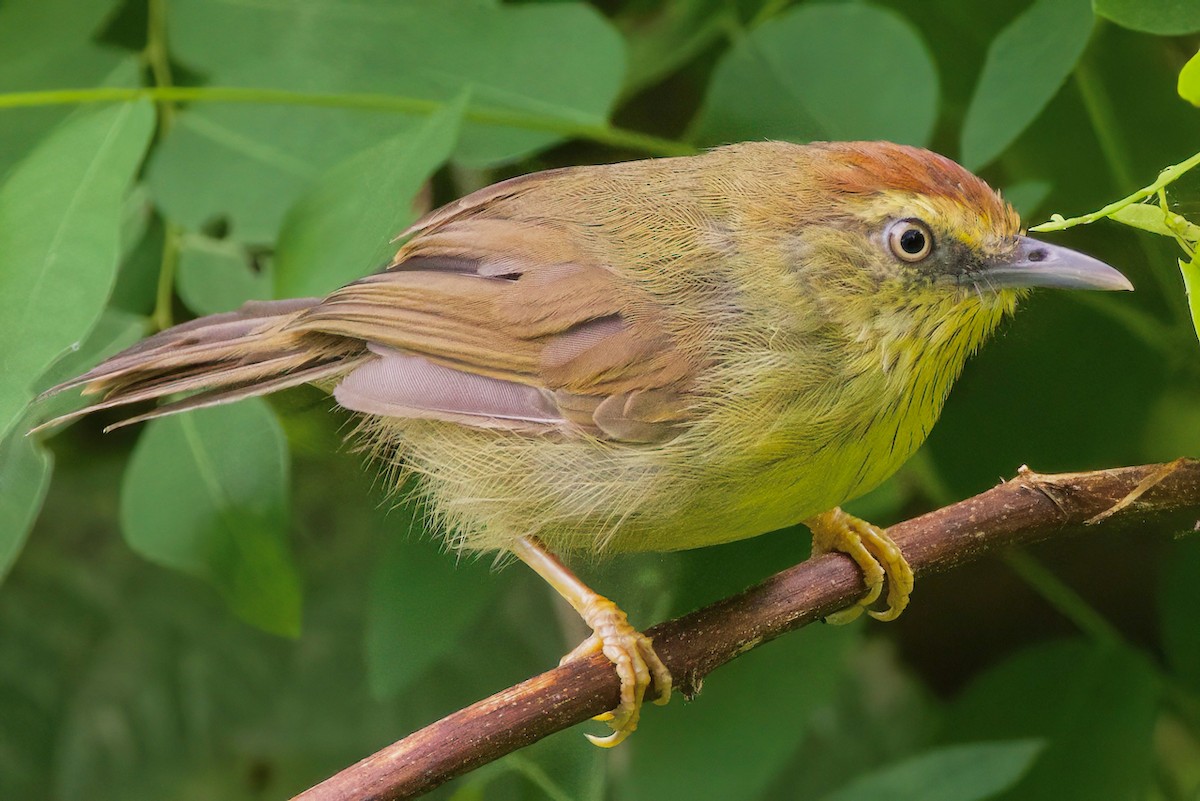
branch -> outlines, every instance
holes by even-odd
[[[1017,477],[977,496],[889,528],[916,573],[942,571],[1010,546],[1102,528],[1200,529],[1200,461],[1182,459],[1171,463],[1070,474],[1040,475],[1023,466]],[[414,798],[451,779],[617,706],[620,685],[610,663],[600,654],[557,667],[456,712],[387,747],[297,796],[293,801],[378,801]],[[744,652],[848,605],[864,591],[859,570],[848,557],[831,553],[794,566],[737,595],[646,631],[685,697],[697,694],[705,675]]]

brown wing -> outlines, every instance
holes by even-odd
[[[351,372],[334,391],[339,403],[354,410],[396,417],[431,417],[473,425],[531,430],[575,430],[621,441],[656,442],[671,438],[686,418],[692,366],[664,332],[660,309],[626,277],[597,263],[581,250],[567,227],[487,216],[475,212],[492,207],[467,198],[430,216],[389,269],[341,288],[289,324],[288,331],[332,334],[366,341],[377,357]],[[491,199],[504,190],[503,184],[484,190]]]

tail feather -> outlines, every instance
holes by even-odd
[[[288,324],[319,302],[318,298],[248,303],[236,311],[205,317],[167,329],[114,356],[84,374],[49,389],[42,398],[83,386],[83,395],[102,395],[101,400],[37,426],[36,431],[66,422],[96,411],[164,398],[179,393],[196,393],[127,419],[112,427],[263,394],[313,381],[332,378],[356,365],[367,354],[361,342],[319,333],[288,331]]]
[[[335,377],[348,371],[369,357],[369,353],[362,356],[336,360],[256,383],[232,386],[195,395],[162,405],[150,411],[124,419],[105,428],[107,432],[152,419],[197,409],[229,403],[249,397],[272,393],[280,390]],[[88,412],[84,409],[79,413],[63,417],[74,417]]]

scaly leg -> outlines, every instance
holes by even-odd
[[[614,665],[621,682],[621,700],[617,709],[594,718],[608,724],[614,733],[605,737],[585,735],[595,746],[610,747],[617,745],[637,728],[644,695],[652,680],[659,693],[655,703],[661,705],[669,701],[672,688],[672,677],[653,649],[651,640],[628,623],[626,616],[613,602],[590,589],[534,537],[522,537],[513,548],[513,552],[536,572],[566,600],[595,632],[579,646],[564,656],[560,664],[601,651]]]
[[[890,621],[898,617],[907,605],[914,585],[913,572],[900,550],[885,531],[836,508],[808,519],[804,523],[813,531],[813,556],[836,551],[843,552],[852,558],[862,570],[868,591],[855,606],[835,613],[825,619],[830,623],[840,624],[852,621],[879,598],[886,577],[888,586],[887,609],[883,611],[868,610],[868,614],[877,620]]]

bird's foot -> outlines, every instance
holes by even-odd
[[[805,521],[813,533],[813,556],[835,551],[848,554],[862,569],[868,592],[853,606],[830,615],[825,620],[834,624],[844,624],[857,619],[865,609],[871,617],[881,621],[895,620],[908,604],[914,581],[912,569],[898,547],[885,530],[844,512],[838,507]],[[888,588],[886,609],[879,611],[868,609],[881,595],[885,577]]]
[[[597,594],[581,609],[581,615],[595,633],[561,659],[560,664],[589,656],[600,650],[614,665],[621,683],[621,699],[617,708],[593,719],[607,723],[613,733],[603,737],[585,735],[591,743],[601,747],[612,747],[620,743],[637,728],[644,696],[652,681],[659,694],[653,702],[661,706],[669,701],[672,689],[672,676],[654,650],[651,639],[628,623],[626,615],[616,604]]]
[[[586,735],[591,742],[602,747],[611,747],[618,744],[637,728],[645,694],[652,681],[659,694],[654,703],[662,705],[668,702],[672,688],[671,674],[655,652],[651,639],[630,625],[624,612],[611,601],[590,589],[534,536],[518,538],[512,545],[513,553],[545,579],[580,615],[594,633],[564,657],[559,664],[587,657],[597,652],[603,653],[615,667],[621,684],[620,701],[617,708],[594,719],[608,723],[613,732],[605,737]]]

